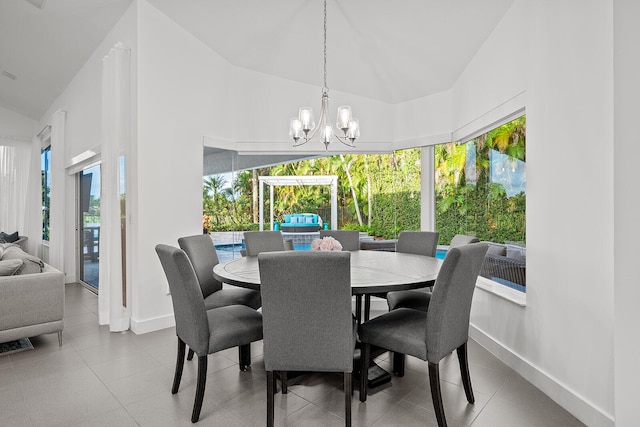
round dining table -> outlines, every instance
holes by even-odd
[[[359,325],[364,311],[364,322],[369,319],[370,299],[372,295],[383,296],[388,292],[393,291],[415,289],[433,286],[443,260],[432,257],[404,253],[368,250],[351,251],[351,284],[352,294],[356,296],[356,320]],[[235,259],[217,264],[213,269],[213,276],[221,282],[241,287],[260,290],[260,278],[257,255]],[[368,374],[368,387],[374,388],[391,380],[391,375],[376,364],[372,359]],[[362,299],[363,295],[365,299],[364,310],[362,306]]]
[[[442,262],[441,260],[433,257],[395,252],[365,250],[351,251],[351,286],[353,295],[375,295],[393,291],[423,288],[433,286]],[[214,277],[221,282],[241,287],[259,290],[260,286],[260,279],[257,256],[238,258],[218,264],[214,267],[213,272]]]

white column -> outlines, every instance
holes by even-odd
[[[273,230],[274,224],[273,225],[274,219],[274,186],[270,184],[269,189],[270,187],[270,218],[271,230]]]
[[[434,153],[434,146],[421,147],[421,230],[426,231],[435,231],[435,188]]]
[[[264,191],[264,181],[260,180],[259,183],[260,183],[259,192],[259,230],[263,232],[264,226],[263,227],[264,222],[264,209],[263,205]]]
[[[337,178],[332,180],[331,187],[331,230],[338,230],[337,197]]]

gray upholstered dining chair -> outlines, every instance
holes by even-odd
[[[360,250],[359,231],[355,230],[319,230],[319,238],[328,237],[332,237],[340,242],[343,251],[353,251]]]
[[[256,309],[261,307],[260,291],[248,289],[235,287],[223,288],[222,283],[215,279],[213,275],[213,267],[219,263],[217,253],[210,235],[206,234],[201,234],[197,235],[189,236],[179,238],[178,243],[181,249],[184,250],[194,269],[204,298],[205,306],[207,310],[224,306],[240,304]],[[189,348],[187,359],[191,360],[194,354],[192,349]]]
[[[469,372],[467,356],[467,347],[470,312],[475,283],[488,248],[487,243],[475,243],[449,249],[438,275],[427,311],[402,308],[391,311],[362,324],[359,329],[359,338],[363,344],[361,362],[361,369],[370,365],[370,346],[374,345],[398,353],[411,355],[428,362],[430,384],[432,399],[439,427],[446,427],[446,420],[440,387],[439,372],[439,362],[454,350],[457,350],[463,385],[468,403],[474,403],[474,399]],[[360,384],[360,400],[364,402],[367,396],[367,385],[366,376],[362,376]]]
[[[426,311],[430,301],[431,293],[430,291],[425,292],[425,290],[409,290],[407,291],[399,291],[387,293],[387,303],[390,311],[399,308],[411,308]],[[479,242],[478,238],[471,236],[456,234],[452,239],[449,249],[457,247],[466,244]],[[430,256],[435,256],[437,245],[438,237],[436,237],[433,251],[433,255],[427,255]],[[399,234],[398,245],[400,242],[400,236]]]
[[[178,238],[178,243],[181,249],[184,250],[194,269],[204,298],[206,309],[216,308],[224,306],[237,304],[245,305],[254,309],[258,309],[261,305],[260,292],[256,290],[247,289],[236,287],[223,288],[222,283],[214,278],[213,273],[213,267],[219,263],[218,257],[214,244],[209,235],[202,234]]]
[[[345,416],[346,425],[351,426],[351,404],[353,359],[356,340],[356,331],[351,309],[350,252],[331,252],[288,251],[277,253],[262,253],[258,257],[263,305],[262,309],[264,324],[264,361],[267,374],[267,426],[274,426],[274,372],[281,374],[283,395],[287,392],[286,371],[329,372],[342,372],[344,376]]]
[[[198,368],[196,392],[191,419],[194,423],[199,420],[206,384],[208,355],[228,348],[239,347],[239,360],[240,370],[246,370],[250,365],[250,343],[262,339],[262,316],[258,311],[243,305],[232,305],[206,310],[203,295],[195,272],[187,256],[183,250],[168,245],[160,244],[155,248],[167,278],[172,298],[178,341],[177,359],[172,390],[172,394],[178,393],[184,364],[186,346],[193,350],[198,357]]]
[[[244,238],[246,249],[246,256],[256,256],[262,252],[285,251],[285,245],[281,231],[246,231],[244,234]]]
[[[425,231],[400,231],[396,245],[396,252],[406,253],[426,256],[435,257],[436,253],[439,236],[439,232]]]

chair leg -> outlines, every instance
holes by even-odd
[[[365,322],[369,320],[370,318],[371,297],[371,295],[367,294],[366,294],[364,297],[364,320]]]
[[[288,392],[288,388],[287,371],[280,371],[281,385],[282,390],[282,394],[287,394]]]
[[[193,359],[194,355],[194,351],[191,349],[188,350],[187,360],[191,361]]]
[[[370,343],[362,343],[361,356],[360,379],[360,387],[359,394],[361,402],[365,402],[367,397],[368,370],[370,362]]]
[[[180,383],[183,370],[185,353],[186,344],[178,337],[178,344],[176,366],[174,376],[174,380],[173,385],[171,390],[172,394],[176,394],[178,391]]]
[[[57,335],[58,335],[59,346],[61,347],[62,345],[62,331],[58,331]]]
[[[399,377],[403,377],[405,373],[405,355],[401,353],[393,352],[392,371]]]
[[[351,394],[352,386],[352,372],[344,372],[344,384],[345,406],[345,423],[346,427],[350,427],[352,425],[351,420],[351,415],[352,407],[351,409],[352,392]]]
[[[207,368],[208,360],[207,355],[202,356],[198,356],[198,373],[196,393],[192,415],[191,421],[194,423],[198,421],[199,419],[203,401],[206,383]]]
[[[467,353],[467,343],[465,343],[457,348],[457,353],[461,372],[462,380],[467,400],[469,403],[473,404],[475,401],[471,384]]]
[[[239,362],[241,371],[247,371],[251,364],[251,349],[250,344],[245,344],[247,345],[242,345],[238,347],[239,351]]]
[[[439,427],[445,427],[447,426],[443,403],[442,398],[440,386],[439,373],[439,364],[428,362],[429,372],[429,378],[433,404],[438,424]]]
[[[266,371],[267,377],[267,427],[274,427],[274,395],[275,391],[274,372],[272,371]]]

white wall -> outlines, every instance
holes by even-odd
[[[613,425],[613,247],[612,6],[612,1],[575,1],[535,2],[517,1],[465,71],[453,89],[454,127],[460,128],[526,92],[527,140],[527,306],[523,308],[482,290],[476,290],[472,313],[473,335],[522,374],[584,422],[596,426]]]
[[[176,246],[179,236],[201,233],[202,201],[203,135],[210,135],[227,140],[231,135],[231,111],[229,107],[232,91],[232,69],[226,61],[146,2],[141,0],[138,4],[138,68],[139,72],[138,91],[138,122],[135,209],[130,237],[133,239],[133,296],[132,329],[139,333],[166,327],[173,323],[173,312],[165,277],[154,249],[159,242]]]
[[[0,138],[13,139],[23,139],[29,141],[37,134],[40,129],[37,121],[8,109],[4,107],[0,106]]]
[[[635,177],[640,151],[637,122],[640,112],[638,101],[640,97],[640,53],[637,42],[640,38],[640,29],[637,19],[640,14],[640,3],[635,0],[615,0],[614,5],[614,74],[615,78],[614,97],[614,221],[614,266],[615,276],[614,297],[615,319],[615,411],[616,425],[622,427],[638,425],[637,392],[637,382],[640,377],[640,366],[638,359],[637,329],[640,324],[638,273],[637,263],[640,258],[640,227],[638,227],[637,181]]]
[[[452,121],[452,92],[448,90],[440,93],[399,104],[394,105],[394,149],[399,149],[439,144],[451,141]]]

